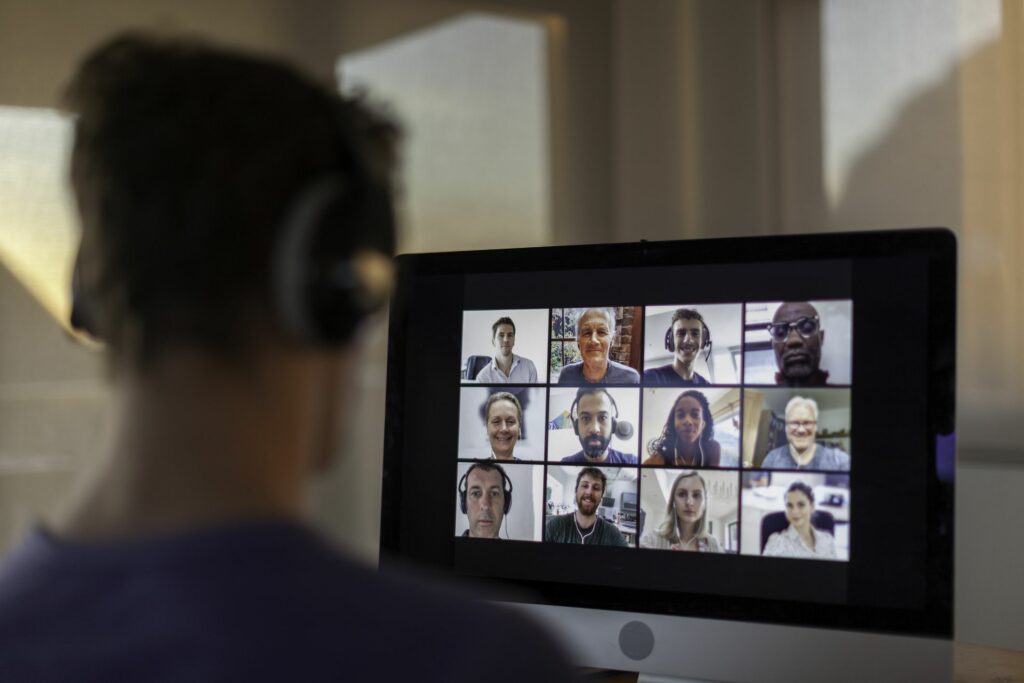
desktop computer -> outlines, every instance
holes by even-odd
[[[567,644],[578,664],[690,680],[952,680],[952,615],[956,242],[947,229],[614,244],[399,256],[399,284],[391,309],[380,561],[416,562],[487,590],[489,598],[532,613]]]

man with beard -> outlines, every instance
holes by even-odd
[[[628,547],[628,543],[615,525],[602,519],[596,513],[603,497],[607,481],[605,474],[600,469],[593,467],[584,467],[579,472],[576,483],[576,498],[577,508],[575,512],[549,518],[545,526],[545,540],[549,542],[591,545],[606,545]]]
[[[708,380],[694,371],[694,363],[701,351],[706,348],[709,357],[711,344],[710,334],[700,313],[692,309],[680,308],[673,313],[671,326],[665,339],[665,349],[674,352],[673,363],[649,369],[644,372],[644,383],[649,386],[697,386],[710,384]]]
[[[562,458],[561,463],[612,464],[637,464],[638,460],[635,455],[623,453],[609,447],[611,436],[616,431],[618,413],[616,404],[606,388],[583,387],[578,390],[570,414],[574,430],[579,439],[582,449],[575,454]]]
[[[824,335],[816,309],[809,302],[784,302],[777,310],[773,317],[773,321],[768,327],[777,363],[778,371],[775,376],[776,384],[783,386],[800,387],[827,386],[828,372],[819,368]]]

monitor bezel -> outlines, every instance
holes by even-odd
[[[417,277],[488,272],[530,272],[726,263],[734,264],[835,259],[867,259],[885,256],[924,257],[928,262],[927,327],[928,380],[923,396],[927,427],[927,580],[924,609],[871,608],[687,593],[683,602],[679,593],[626,588],[600,592],[555,582],[488,580],[497,599],[628,612],[641,612],[692,617],[705,613],[714,618],[802,626],[812,626],[950,638],[953,630],[953,465],[955,401],[956,237],[948,228],[925,228],[907,230],[705,239],[667,242],[643,242],[403,255],[398,258],[399,276],[390,311],[380,545],[382,566],[394,560],[406,562],[404,534],[411,533],[402,521],[416,502],[402,496],[402,434],[410,297]],[[525,588],[532,597],[517,597]]]

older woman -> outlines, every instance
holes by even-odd
[[[558,381],[559,385],[578,386],[589,383],[614,384],[640,384],[640,374],[634,369],[609,359],[609,352],[615,336],[615,316],[613,310],[606,308],[593,308],[586,310],[578,317],[576,327],[576,342],[582,358],[580,362],[569,364],[562,368]]]
[[[789,525],[785,530],[771,534],[765,546],[763,555],[784,557],[822,559],[836,559],[835,538],[827,532],[814,528],[811,522],[815,509],[813,490],[806,483],[795,481],[789,487],[785,495],[785,513]]]
[[[785,432],[788,444],[774,449],[767,453],[761,465],[765,469],[801,469],[825,471],[850,471],[850,456],[841,449],[816,442],[818,413],[818,405],[813,399],[795,396],[787,403],[785,411]]]
[[[660,435],[648,444],[649,457],[643,461],[642,465],[660,465],[698,467],[718,467],[721,459],[721,448],[719,443],[714,440],[714,426],[709,404],[704,394],[697,390],[688,390],[681,393],[674,403]]]
[[[508,461],[520,460],[513,455],[514,449],[521,435],[522,415],[522,408],[520,402],[516,396],[507,392],[496,392],[488,397],[484,407],[485,421],[493,459]]]
[[[706,552],[722,552],[721,546],[715,538],[707,533],[706,519],[707,515],[708,495],[704,479],[696,472],[691,470],[680,473],[675,480],[671,488],[664,521],[655,531],[646,533],[642,536],[640,546],[646,548]]]

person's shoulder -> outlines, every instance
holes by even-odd
[[[615,361],[609,361],[609,370],[607,373],[606,380],[612,382],[617,382],[640,383],[640,375],[638,371],[633,368]]]
[[[761,467],[766,468],[780,467],[785,466],[785,458],[788,446],[781,446],[773,449],[768,452],[761,464]]]
[[[666,461],[665,457],[660,452],[656,452],[650,455],[641,463],[644,465],[665,465]]]
[[[667,372],[671,372],[675,374],[671,364],[662,366],[651,368],[644,371],[643,377],[645,384],[660,385],[664,384],[668,380]]]
[[[609,448],[609,452],[612,456],[610,460],[615,463],[634,464],[638,464],[638,459],[635,455],[622,452]]]
[[[493,360],[481,370],[476,377],[477,383],[492,382],[496,381],[495,371]]]
[[[580,382],[582,379],[582,361],[564,366],[559,373],[558,384],[561,385],[574,384]]]
[[[585,457],[582,450],[571,455],[563,457],[559,462],[566,463],[574,463],[585,462]]]

